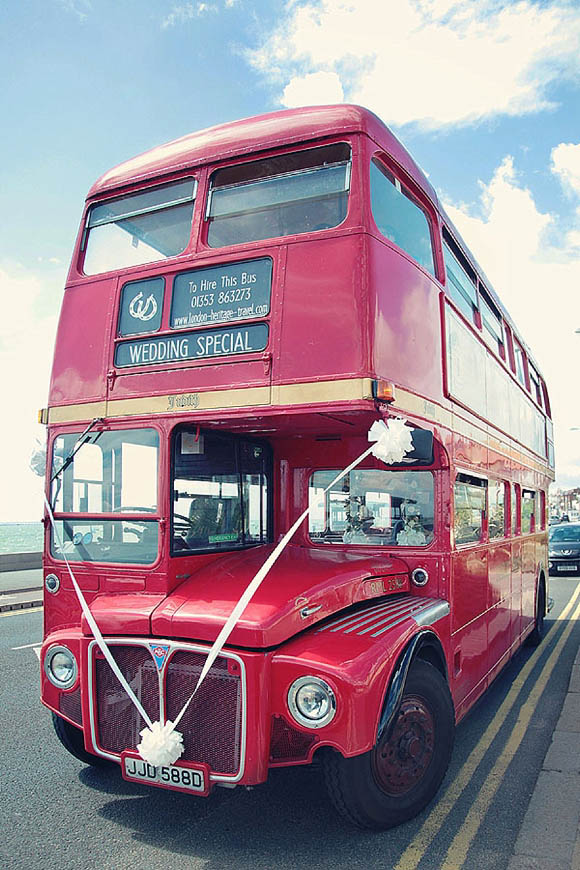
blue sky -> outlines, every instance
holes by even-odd
[[[9,457],[11,497],[0,504],[1,521],[36,519],[42,514],[39,484],[27,467],[35,437],[44,437],[35,423],[37,409],[45,405],[55,328],[66,271],[85,195],[94,180],[109,168],[156,145],[209,125],[289,106],[345,101],[365,104],[392,127],[431,179],[448,211],[514,317],[548,381],[555,416],[558,482],[567,487],[580,485],[579,405],[580,309],[580,3],[563,0],[474,0],[468,3],[451,0],[221,0],[183,3],[159,0],[5,0],[0,9],[0,108],[3,126],[0,185],[4,214],[0,236],[0,285],[4,309],[0,330],[4,427],[0,436],[3,455]]]

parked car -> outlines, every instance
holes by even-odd
[[[580,523],[565,522],[549,528],[549,575],[567,573],[580,573]]]

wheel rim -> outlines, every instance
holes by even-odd
[[[424,776],[434,755],[435,728],[433,716],[424,699],[416,696],[406,696],[403,700],[394,728],[389,740],[383,739],[376,746],[372,755],[373,774],[378,785],[387,795],[398,796],[410,791]]]

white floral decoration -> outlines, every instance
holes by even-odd
[[[181,733],[175,730],[173,722],[169,720],[163,725],[158,720],[152,724],[151,728],[147,727],[140,732],[142,738],[141,742],[137,745],[137,749],[143,760],[155,766],[161,766],[172,765],[182,754],[184,750],[183,737]]]
[[[368,432],[368,440],[377,442],[371,452],[377,458],[387,464],[397,464],[403,461],[406,454],[412,451],[413,447],[412,437],[410,428],[406,426],[403,418],[388,419],[387,425],[383,420],[375,421]]]

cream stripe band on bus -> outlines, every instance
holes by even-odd
[[[199,131],[110,170],[88,192],[65,289],[48,398],[45,538],[45,635],[41,653],[43,698],[63,747],[89,765],[118,764],[125,779],[210,799],[215,787],[263,784],[272,768],[320,763],[331,802],[351,824],[370,829],[386,829],[415,816],[434,798],[448,768],[456,726],[525,641],[539,643],[548,606],[547,491],[555,470],[549,393],[539,368],[505,307],[442,208],[433,187],[398,140],[373,113],[354,105],[334,105],[282,111]],[[152,724],[161,743],[177,719],[180,744],[175,754],[152,756],[141,736]],[[369,449],[369,432],[379,423],[389,435],[376,456]]]

